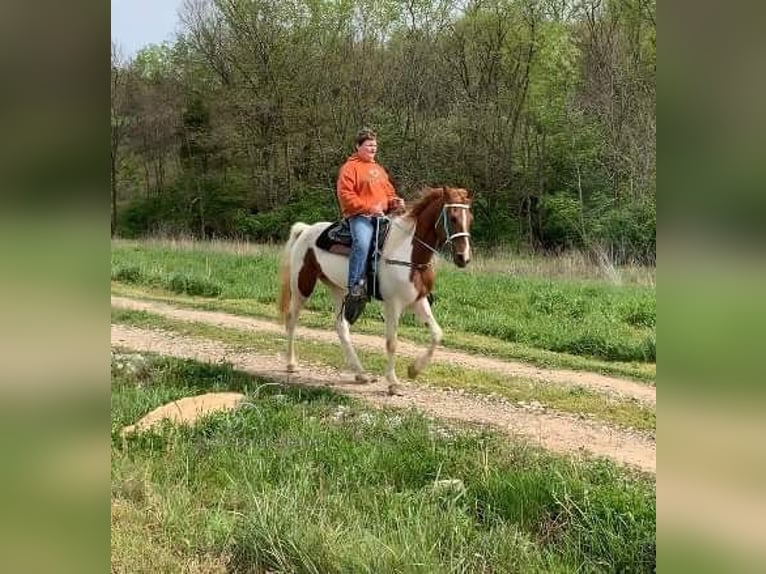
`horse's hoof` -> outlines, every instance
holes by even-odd
[[[287,365],[286,370],[289,373],[294,373],[297,371],[297,367],[296,364],[291,363]]]
[[[412,364],[408,366],[407,373],[409,378],[411,379],[415,379],[420,373],[420,372],[416,367],[414,364]]]
[[[393,396],[403,396],[404,394],[401,389],[400,385],[396,384],[397,383],[393,383],[388,385],[388,395]]]
[[[355,382],[358,384],[366,384],[371,382],[372,378],[369,374],[365,373],[357,373],[355,376]]]

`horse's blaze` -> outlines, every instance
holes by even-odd
[[[303,263],[298,275],[298,289],[303,297],[308,298],[312,293],[315,287],[317,279],[325,279],[313,249],[309,248],[306,252]]]

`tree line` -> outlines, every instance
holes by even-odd
[[[183,233],[203,237],[246,237],[258,240],[282,240],[292,221],[337,218],[334,190],[337,169],[352,150],[353,135],[365,125],[379,134],[379,157],[402,197],[413,197],[423,185],[456,185],[473,191],[476,241],[536,249],[596,248],[618,260],[654,262],[656,247],[656,3],[649,0],[186,0],[181,11],[182,29],[174,42],[145,47],[129,60],[121,56],[119,46],[112,45],[112,233],[127,236],[157,233]]]

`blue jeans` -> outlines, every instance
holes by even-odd
[[[374,219],[368,216],[358,215],[348,218],[352,237],[352,248],[349,259],[348,285],[349,289],[358,283],[364,276],[365,267],[371,244],[374,232]]]

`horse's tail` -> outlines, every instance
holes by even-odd
[[[299,237],[310,225],[301,222],[297,222],[291,228],[289,237],[281,254],[279,269],[280,288],[280,292],[278,300],[278,309],[280,321],[284,322],[290,303],[291,296],[290,265],[291,253],[295,243]]]

